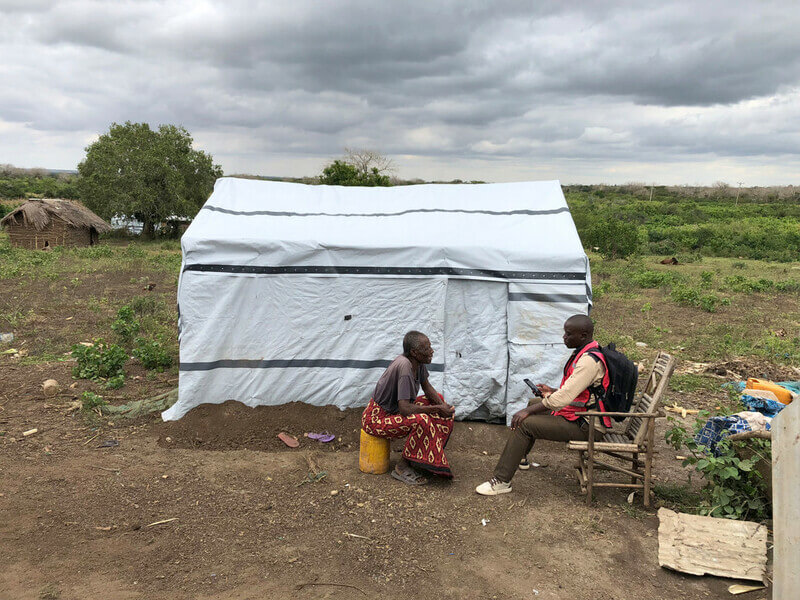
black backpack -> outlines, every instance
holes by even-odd
[[[590,350],[589,354],[601,353],[605,359],[609,376],[609,385],[606,390],[601,386],[589,388],[595,399],[595,406],[599,407],[599,402],[602,401],[605,412],[629,412],[635,395],[638,379],[638,367],[623,354],[617,351],[613,342],[604,347]],[[623,421],[626,417],[612,417],[617,421]]]

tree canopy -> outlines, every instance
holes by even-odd
[[[129,121],[122,124],[113,123],[108,132],[86,148],[86,157],[78,166],[79,177],[78,184],[81,199],[86,206],[105,219],[117,216],[137,219],[143,223],[145,235],[152,236],[156,224],[170,217],[194,217],[211,192],[216,179],[222,176],[221,166],[213,164],[213,156],[192,148],[193,138],[183,126],[161,125],[155,131],[146,123],[133,123]]]
[[[394,165],[391,159],[373,150],[361,149],[345,149],[346,154],[344,158],[335,160],[324,168],[320,178],[320,183],[328,185],[357,186],[392,186],[391,179],[389,173],[394,170]]]

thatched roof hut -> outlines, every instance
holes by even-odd
[[[30,199],[0,220],[0,226],[6,227],[12,246],[33,249],[43,249],[58,246],[72,247],[93,245],[98,242],[99,234],[112,230],[108,224],[87,208],[77,202],[61,199]]]

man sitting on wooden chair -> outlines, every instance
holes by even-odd
[[[564,345],[575,350],[564,367],[563,376],[560,388],[556,390],[544,384],[536,384],[543,396],[541,401],[534,402],[514,415],[511,424],[511,433],[491,479],[475,488],[478,494],[492,496],[512,491],[511,480],[518,467],[527,465],[527,456],[537,439],[557,441],[588,440],[589,428],[586,419],[579,413],[587,411],[591,393],[590,388],[599,387],[608,388],[609,378],[604,357],[599,351],[599,344],[593,340],[593,323],[587,315],[573,315],[564,324]],[[611,421],[607,418],[603,418],[603,428],[611,427]],[[600,410],[604,410],[601,403]]]

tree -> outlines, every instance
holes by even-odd
[[[325,166],[320,177],[320,183],[330,185],[357,186],[391,186],[391,177],[387,174],[395,170],[392,160],[372,150],[361,150],[345,149],[346,154],[343,159],[337,159]]]
[[[362,176],[366,176],[376,172],[382,175],[388,176],[396,170],[394,162],[392,159],[374,150],[353,148],[345,148],[345,154],[344,161],[349,164],[355,167]]]
[[[133,123],[129,121],[121,125],[113,122],[108,132],[86,148],[86,157],[78,166],[78,187],[81,198],[85,205],[105,219],[117,216],[137,219],[143,223],[143,233],[149,237],[153,236],[156,224],[172,216],[193,218],[211,192],[216,179],[223,174],[220,166],[213,164],[213,156],[192,148],[193,139],[185,127],[161,124],[156,132],[146,123]]]

